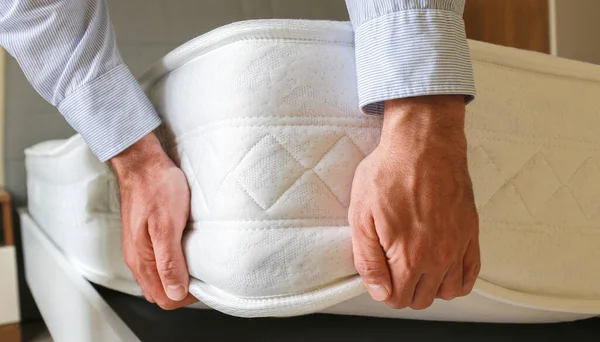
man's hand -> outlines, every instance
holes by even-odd
[[[185,175],[171,160],[163,150],[155,134],[149,134],[128,149],[112,159],[111,162],[117,176],[120,189],[123,237],[122,242],[123,254],[127,265],[132,271],[136,281],[141,287],[147,300],[167,310],[174,309],[194,303],[196,299],[188,293],[189,276],[182,249],[182,237],[190,212],[190,194]]]
[[[467,145],[464,130],[465,104],[462,96],[430,96],[386,102],[381,143],[357,168],[353,183],[349,219],[352,231],[354,262],[372,297],[394,308],[424,309],[431,305],[436,297],[448,300],[470,293],[480,270],[479,225],[467,163]]]

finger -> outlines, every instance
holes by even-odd
[[[461,291],[461,295],[464,296],[468,295],[472,290],[479,274],[481,268],[480,253],[480,248],[478,238],[474,238],[469,244],[464,257],[463,266],[464,264],[462,287]]]
[[[160,279],[155,262],[151,261],[147,261],[144,263],[140,263],[139,270],[139,274],[143,275],[143,279],[150,279],[151,281],[141,280],[142,287],[146,296],[151,298],[151,302],[156,304],[163,309],[168,310],[172,310],[189,305],[199,301],[194,297],[188,293],[184,299],[176,301],[170,299],[165,292]]]
[[[186,298],[188,294],[189,279],[189,275],[182,247],[182,232],[185,227],[185,221],[182,227],[176,227],[166,224],[161,224],[157,225],[149,222],[151,228],[149,230],[155,254],[156,268],[165,293],[167,294],[168,298],[174,301],[180,301]]]
[[[432,273],[428,274],[423,274],[420,279],[416,286],[414,296],[410,307],[415,310],[422,310],[427,308],[432,305],[443,280],[443,275]]]
[[[138,279],[136,278],[135,279],[136,284],[141,288],[142,294],[148,302],[153,303],[155,303],[155,301],[153,297],[150,293],[150,289]]]
[[[355,267],[362,278],[372,298],[377,301],[384,301],[388,299],[391,293],[391,281],[385,253],[379,241],[372,218],[370,217],[361,222],[358,220],[354,220],[352,230],[353,251]]]
[[[125,227],[122,231],[122,253],[125,263],[131,272],[135,282],[139,287],[144,297],[147,301],[151,303],[155,303],[155,302],[146,285],[141,279],[141,273],[139,270],[137,258],[135,257],[136,253],[132,245],[132,242],[130,230]]]
[[[144,296],[146,300],[150,303],[155,303],[155,301],[153,297],[149,292],[142,290]]]
[[[411,306],[415,293],[415,289],[422,275],[419,271],[409,266],[404,260],[402,260],[389,264],[392,282],[392,294],[386,303],[391,307],[397,309],[401,309]]]
[[[164,296],[160,279],[156,271],[155,257],[148,231],[148,227],[145,222],[136,229],[127,233],[124,232],[124,236],[131,237],[122,243],[127,246],[126,251],[128,265],[130,265],[134,278],[141,289],[147,301],[154,303],[161,299],[161,293]]]
[[[172,300],[167,296],[157,269],[158,269],[148,230],[141,230],[135,236],[133,243],[136,248],[136,255],[137,265],[134,269],[138,282],[146,297],[150,302],[158,304],[163,309],[170,310],[189,305],[198,301],[197,299],[190,295],[186,295],[184,299],[176,301]]]
[[[451,265],[446,273],[438,290],[436,296],[439,298],[446,300],[451,300],[455,298],[461,294],[463,282],[463,267],[462,260],[459,260]]]
[[[194,297],[194,296],[188,293],[184,299],[179,301],[173,301],[171,300],[163,294],[164,299],[158,300],[157,299],[156,303],[161,309],[166,310],[174,310],[180,308],[185,307],[198,302],[198,299]]]

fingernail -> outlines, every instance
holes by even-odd
[[[169,298],[174,301],[179,301],[184,299],[187,294],[184,286],[180,285],[169,285],[168,284],[166,293]]]
[[[380,302],[385,300],[388,298],[389,294],[387,290],[384,286],[373,284],[369,284],[368,286],[368,290],[373,299]]]

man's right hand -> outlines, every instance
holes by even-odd
[[[170,310],[189,305],[198,300],[188,293],[189,276],[182,248],[182,235],[188,220],[190,209],[190,191],[184,174],[165,153],[155,135],[149,134],[110,161],[116,173],[120,190],[122,221],[122,246],[124,259],[149,302],[156,303],[163,309]]]

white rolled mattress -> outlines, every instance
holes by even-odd
[[[539,54],[470,41],[479,96],[467,109],[468,156],[481,223],[482,272],[471,295],[448,302],[439,300],[426,311],[394,310],[369,298],[353,265],[347,212],[354,167],[377,145],[382,118],[362,114],[358,107],[352,28],[347,22],[269,20],[241,22],[222,27],[187,43],[161,59],[140,81],[165,122],[162,131],[166,149],[187,175],[192,195],[192,215],[183,242],[192,282],[190,290],[203,304],[231,315],[246,317],[289,316],[320,312],[351,315],[475,322],[550,322],[574,320],[600,315],[600,86],[600,67]],[[115,179],[107,167],[96,159],[79,135],[65,141],[47,141],[26,150],[30,215],[89,280],[129,294],[141,294],[121,256],[119,206]]]

